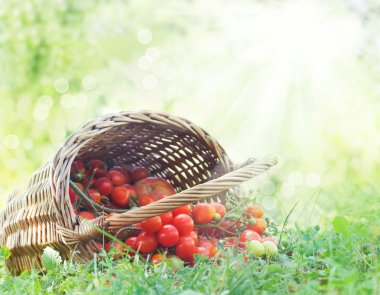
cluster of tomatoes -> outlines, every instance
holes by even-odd
[[[103,248],[108,252],[113,251],[115,260],[126,252],[129,256],[142,255],[153,264],[168,260],[177,265],[184,262],[193,264],[195,255],[203,256],[214,259],[222,255],[219,250],[223,248],[232,248],[237,251],[258,257],[265,255],[273,255],[277,253],[278,242],[268,234],[263,208],[258,205],[249,205],[239,210],[230,206],[228,210],[222,203],[214,202],[183,206],[163,215],[150,218],[131,227],[126,228],[114,234],[121,243],[111,239],[96,242],[99,249]],[[147,168],[141,167],[136,167],[129,169],[119,166],[108,166],[100,160],[93,160],[86,163],[80,160],[75,160],[72,165],[71,170],[70,200],[80,218],[91,219],[100,213],[95,209],[100,205],[108,215],[119,214],[113,211],[126,210],[135,206],[143,206],[176,193],[174,189],[165,179],[157,177],[151,177]]]
[[[150,177],[148,168],[142,167],[135,167],[129,170],[121,166],[115,166],[107,167],[106,163],[97,159],[86,163],[81,160],[75,160],[72,164],[70,178],[73,183],[74,187],[70,185],[69,190],[69,197],[76,213],[83,218],[88,219],[92,219],[99,215],[95,208],[102,208],[107,212],[121,210],[125,210],[137,206],[143,206],[175,193],[174,189],[170,183],[159,177]],[[82,197],[78,190],[85,194],[89,201]]]

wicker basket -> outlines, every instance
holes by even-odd
[[[98,250],[93,239],[99,235],[95,225],[111,232],[121,228],[170,211],[183,205],[212,197],[221,197],[224,192],[253,177],[264,172],[276,163],[275,158],[262,162],[252,160],[239,167],[233,165],[222,147],[205,131],[187,120],[165,114],[144,111],[140,112],[124,112],[108,115],[88,123],[70,136],[56,154],[43,168],[33,174],[25,190],[12,193],[0,214],[0,245],[6,245],[12,253],[6,264],[12,273],[17,274],[26,269],[42,268],[41,255],[46,245],[58,250],[64,259],[72,258],[84,263],[93,258],[93,253]],[[152,174],[167,179],[175,188],[176,194],[145,206],[111,217],[101,216],[92,220],[79,220],[74,213],[68,194],[71,162],[76,158],[87,160],[96,158],[117,163],[132,164],[149,167]]]

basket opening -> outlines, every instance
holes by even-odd
[[[207,145],[204,138],[200,138],[194,134],[191,130],[166,125],[150,123],[130,123],[124,125],[113,127],[88,141],[77,153],[76,158],[88,161],[94,159],[100,159],[111,165],[126,165],[130,167],[139,166],[147,167],[152,175],[158,176],[166,179],[171,183],[177,192],[207,181],[228,172],[226,167],[221,162],[213,148]]]

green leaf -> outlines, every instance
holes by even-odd
[[[42,261],[45,268],[49,271],[57,269],[60,265],[62,261],[61,256],[60,258],[59,252],[55,250],[50,247],[46,247],[42,255]]]
[[[336,216],[333,220],[333,227],[336,232],[345,235],[349,235],[350,233],[349,229],[348,228],[350,224],[347,219],[341,216]]]

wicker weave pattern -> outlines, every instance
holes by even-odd
[[[95,245],[91,239],[97,235],[94,225],[103,227],[107,230],[112,230],[141,221],[152,216],[162,214],[182,205],[203,199],[217,196],[240,183],[265,171],[275,164],[274,160],[250,163],[234,172],[234,166],[221,146],[205,131],[187,120],[165,114],[143,111],[141,112],[123,112],[102,117],[85,125],[67,139],[54,158],[32,176],[25,190],[13,193],[0,214],[0,244],[5,245],[11,250],[12,256],[7,262],[8,267],[15,273],[34,267],[41,267],[41,252],[48,245],[59,250],[65,259],[69,258],[75,246],[76,253],[73,258],[84,263],[92,258]],[[112,218],[100,217],[90,222],[80,221],[74,213],[68,194],[70,167],[76,157],[86,160],[98,158],[110,163],[123,163],[130,166],[137,165],[149,167],[153,175],[160,176],[168,180],[174,187],[177,194],[150,205],[126,212]]]

